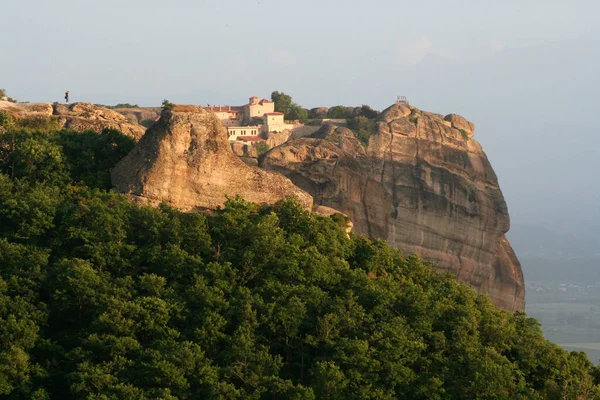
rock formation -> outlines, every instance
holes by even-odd
[[[251,143],[240,141],[231,141],[230,144],[232,151],[236,156],[246,158],[252,158],[256,159],[258,157],[258,153],[256,147],[255,142],[249,142]]]
[[[160,116],[161,111],[161,107],[122,107],[120,108],[113,108],[113,110],[121,114],[125,117],[127,121],[133,124],[137,124],[148,127],[150,125]]]
[[[319,107],[309,110],[309,117],[312,118],[327,118],[327,116],[329,109],[328,107]]]
[[[0,110],[8,110],[16,119],[37,119],[41,118],[45,119],[56,118],[60,127],[74,130],[80,132],[87,130],[93,130],[100,131],[105,128],[109,128],[116,129],[127,135],[132,137],[137,140],[143,135],[146,129],[142,126],[135,123],[131,123],[121,114],[104,107],[98,106],[88,103],[75,103],[70,105],[55,103],[16,103],[0,101]]]
[[[151,127],[128,155],[116,165],[112,173],[112,181],[117,191],[155,202],[164,201],[182,210],[197,210],[208,209],[213,210],[225,203],[226,197],[238,194],[248,201],[264,204],[272,204],[290,195],[295,195],[304,206],[310,209],[313,201],[311,196],[294,185],[290,180],[279,174],[247,165],[234,155],[228,142],[226,131],[214,113],[194,106],[176,106],[173,111],[163,111],[160,120]]]
[[[6,101],[0,101],[0,110],[5,110],[9,112],[14,116],[18,118],[31,118],[46,117],[48,118],[53,115],[53,109],[52,104],[48,103],[17,103]]]
[[[460,279],[483,293],[488,293],[495,304],[508,310],[522,310],[524,306],[524,285],[521,267],[505,235],[509,228],[508,211],[495,174],[479,143],[473,139],[474,125],[462,117],[453,114],[446,116],[424,112],[410,106],[394,105],[380,115],[376,127],[365,149],[348,128],[327,126],[310,137],[295,139],[271,150],[260,159],[260,167],[282,173],[313,196],[316,204],[327,206],[346,214],[353,220],[355,232],[386,240],[390,245],[402,249],[406,254],[415,253],[435,262],[443,269],[452,271]]]
[[[107,108],[87,103],[76,103],[69,105],[55,103],[53,109],[53,115],[57,117],[62,127],[78,131],[84,131],[89,129],[99,131],[105,128],[109,128],[119,130],[124,134],[132,137],[138,141],[144,135],[146,128],[140,125],[129,122],[122,114]]]

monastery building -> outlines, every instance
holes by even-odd
[[[285,123],[284,114],[279,112],[274,111],[275,104],[272,101],[254,96],[249,98],[249,103],[243,106],[208,106],[202,108],[213,111],[227,129],[228,135],[228,139],[233,141],[243,137],[256,137],[262,133],[279,132],[289,129],[293,129],[295,125]]]

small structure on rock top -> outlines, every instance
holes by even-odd
[[[399,104],[406,105],[408,106],[409,104],[408,100],[406,96],[397,96],[396,104],[399,105]]]

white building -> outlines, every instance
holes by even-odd
[[[227,129],[228,139],[232,141],[238,140],[238,138],[243,137],[256,137],[261,133],[262,129],[262,125],[257,125],[253,126],[228,126]]]
[[[285,130],[290,130],[294,128],[294,124],[286,124],[284,118],[284,114],[280,112],[270,112],[263,115],[263,132],[267,133],[274,132],[281,132]]]

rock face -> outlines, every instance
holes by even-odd
[[[232,150],[235,155],[239,157],[244,157],[257,158],[258,156],[256,148],[253,143],[247,143],[240,141],[231,141],[230,144]]]
[[[263,134],[263,136],[266,140],[266,144],[271,148],[278,146],[284,143],[289,139],[292,134],[292,130],[286,130],[282,132],[271,132]]]
[[[311,137],[295,139],[271,150],[260,159],[260,167],[280,172],[288,177],[297,185],[313,195],[316,204],[327,206],[346,214],[353,220],[355,232],[382,239],[408,254],[417,253],[425,259],[435,261],[443,269],[452,271],[460,279],[483,293],[488,293],[496,305],[511,311],[524,309],[524,283],[520,264],[505,236],[509,228],[508,210],[493,170],[479,143],[472,139],[474,125],[458,115],[442,116],[402,105],[394,105],[378,117],[376,129],[365,149],[350,130],[342,127],[326,126]]]
[[[294,185],[290,180],[279,174],[247,165],[234,155],[228,142],[225,128],[213,113],[194,106],[176,106],[173,111],[164,111],[159,121],[152,126],[127,156],[115,166],[111,177],[116,190],[153,201],[165,201],[175,207],[185,210],[215,209],[224,204],[227,196],[241,195],[246,200],[263,204],[272,204],[290,195],[295,195],[306,208],[311,208],[313,200],[311,196]]]
[[[445,115],[444,120],[450,122],[450,126],[456,129],[461,130],[467,133],[469,137],[472,137],[474,134],[475,127],[473,123],[470,122],[463,117],[459,115],[455,114],[450,114],[446,116]]]

